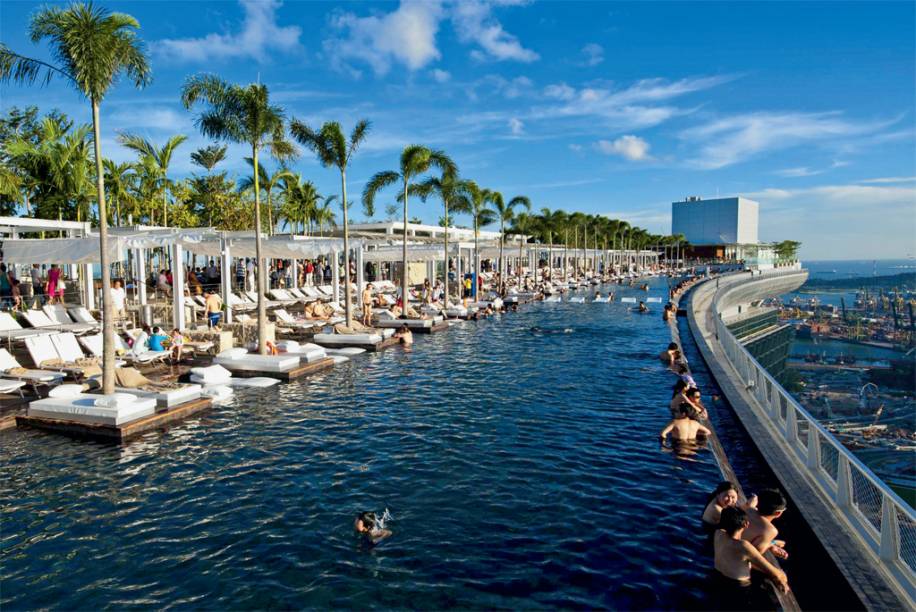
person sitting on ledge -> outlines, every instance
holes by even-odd
[[[764,489],[758,494],[757,508],[749,508],[747,513],[749,524],[742,537],[746,541],[750,542],[761,554],[765,554],[769,549],[777,558],[784,559],[788,558],[788,553],[784,550],[785,541],[775,539],[778,534],[778,530],[772,522],[781,517],[787,506],[786,501],[781,492],[775,489]]]
[[[659,354],[659,358],[666,366],[671,367],[676,363],[676,356],[679,352],[678,345],[674,342],[670,342],[666,350]]]
[[[152,329],[153,334],[149,336],[148,342],[149,350],[151,351],[162,352],[166,350],[164,343],[168,340],[168,336],[163,333],[160,327],[157,326]]]
[[[749,507],[756,507],[757,501],[757,495],[751,495],[744,504],[739,504],[739,496],[737,488],[731,481],[724,481],[719,483],[707,499],[707,503],[702,516],[702,520],[704,527],[713,529],[718,528],[722,511],[730,507],[738,507],[745,510]]]
[[[787,592],[789,588],[785,573],[765,559],[761,553],[745,539],[744,535],[749,524],[748,514],[740,508],[732,506],[724,509],[721,514],[720,525],[714,536],[714,566],[720,584],[728,586],[727,590],[717,595],[736,601],[747,597],[747,588],[751,586],[751,568],[757,569],[769,577],[781,592]],[[739,605],[736,609],[743,608]]]

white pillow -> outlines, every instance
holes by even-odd
[[[307,351],[319,349],[324,350],[324,348],[317,344],[311,343],[304,343],[299,345],[299,351]]]
[[[220,386],[211,386],[205,387],[202,391],[203,396],[217,401],[226,399],[232,396],[234,392],[229,386],[218,385]]]
[[[223,351],[218,354],[217,357],[225,359],[237,359],[243,357],[248,354],[248,349],[241,347],[238,347],[229,349]]]
[[[137,396],[126,393],[112,393],[112,394],[100,396],[94,400],[94,406],[116,408],[129,406],[137,400]]]
[[[210,384],[215,384],[224,383],[230,381],[232,377],[231,372],[217,364],[206,367],[196,367],[191,369],[191,373],[198,378],[202,382]]]
[[[61,384],[51,389],[48,394],[48,397],[55,398],[72,398],[81,395],[83,391],[83,386],[79,384]]]
[[[296,353],[300,351],[300,345],[297,341],[291,340],[284,340],[277,343],[277,348],[282,352]]]

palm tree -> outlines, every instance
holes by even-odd
[[[449,296],[449,261],[448,238],[450,224],[449,202],[457,203],[462,193],[464,183],[458,177],[456,172],[445,171],[440,177],[431,177],[417,186],[417,192],[424,201],[432,194],[436,194],[442,200],[444,208],[444,288],[445,302],[447,307]]]
[[[242,86],[228,83],[212,75],[198,75],[187,80],[182,90],[182,103],[188,110],[201,100],[207,107],[197,119],[196,124],[205,136],[216,139],[247,144],[251,149],[254,172],[254,226],[255,247],[258,271],[257,282],[258,304],[258,341],[260,354],[267,354],[267,326],[265,294],[266,276],[265,261],[262,257],[261,231],[259,152],[263,148],[267,147],[275,158],[291,157],[295,152],[294,146],[286,140],[283,111],[280,107],[270,104],[268,87],[259,83]]]
[[[170,137],[162,147],[157,147],[150,141],[137,135],[126,133],[121,133],[118,138],[119,143],[129,149],[134,151],[138,154],[140,163],[150,171],[156,177],[162,193],[163,209],[162,226],[168,226],[168,204],[167,193],[169,189],[169,181],[167,175],[168,169],[175,149],[187,140],[187,136],[181,134]]]
[[[66,77],[91,102],[99,216],[100,261],[102,281],[103,346],[103,393],[114,393],[114,327],[110,296],[110,265],[108,253],[108,225],[101,146],[100,103],[116,78],[123,73],[139,88],[147,84],[150,78],[150,69],[142,43],[135,34],[140,25],[133,17],[120,13],[110,13],[91,4],[74,3],[67,8],[53,7],[43,8],[33,16],[30,26],[30,38],[36,43],[48,37],[59,66],[13,53],[4,45],[0,45],[0,82],[13,81],[30,84],[40,80],[46,83],[56,76]]]
[[[134,166],[126,161],[118,164],[109,159],[104,159],[105,177],[109,192],[116,207],[115,211],[114,220],[116,226],[122,226],[122,221],[121,208],[122,202],[129,203],[133,197],[131,191],[137,179],[137,177]]]
[[[363,191],[362,200],[365,212],[369,217],[373,216],[375,198],[379,190],[398,182],[402,182],[403,218],[402,285],[403,315],[405,319],[409,302],[408,279],[408,262],[407,253],[408,197],[411,186],[419,177],[434,167],[444,173],[448,172],[457,174],[456,164],[443,152],[418,145],[408,145],[402,152],[400,159],[400,171],[381,171],[372,176]]]
[[[319,236],[323,236],[323,231],[325,224],[330,228],[336,227],[336,218],[331,203],[338,198],[335,194],[328,197],[318,196],[323,203],[316,205],[313,211],[313,219],[318,229]]]
[[[326,122],[317,133],[304,123],[294,119],[291,123],[291,133],[298,142],[312,150],[324,167],[335,167],[339,170],[341,178],[341,205],[343,216],[344,257],[345,281],[345,312],[347,328],[352,325],[350,282],[349,232],[346,175],[347,167],[352,156],[366,137],[370,128],[370,122],[364,119],[359,121],[351,132],[348,142],[339,123],[335,122]]]
[[[205,169],[209,175],[217,164],[225,159],[228,146],[210,145],[204,148],[201,148],[191,154],[191,161],[197,165]]]
[[[281,166],[271,175],[267,170],[263,164],[258,167],[259,178],[258,182],[266,197],[266,207],[268,219],[268,235],[272,234],[274,229],[273,212],[273,208],[271,202],[271,196],[274,189],[285,179],[293,177],[293,173],[289,170]],[[240,191],[251,190],[255,189],[255,182],[253,176],[247,176],[240,179],[238,187]],[[250,166],[254,167],[254,160],[247,156],[245,159]]]
[[[487,206],[490,201],[491,194],[490,190],[482,189],[473,181],[464,181],[464,201],[461,207],[472,216],[474,227],[475,254],[474,259],[474,268],[476,275],[480,276],[479,233],[480,227],[496,222],[496,213]]]
[[[515,208],[522,207],[530,212],[531,204],[529,199],[525,196],[516,196],[506,204],[501,193],[496,191],[490,191],[488,200],[492,205],[496,218],[500,224],[499,261],[500,283],[500,291],[502,292],[505,286],[504,271],[505,267],[503,253],[505,237],[505,227],[507,222],[511,222],[515,215]]]
[[[528,212],[521,212],[513,217],[510,232],[519,236],[519,250],[517,272],[519,290],[521,290],[522,282],[522,268],[523,246],[525,242],[522,237],[530,235],[536,228],[537,218]],[[534,268],[531,272],[536,284],[537,280]]]

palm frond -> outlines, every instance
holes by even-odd
[[[362,195],[362,201],[365,214],[371,218],[374,214],[374,208],[375,198],[378,191],[395,183],[401,179],[401,175],[392,171],[381,171],[372,176],[365,186]]]

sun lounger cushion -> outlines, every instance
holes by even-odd
[[[95,398],[95,405],[98,406],[115,408],[128,406],[138,399],[136,395],[127,393],[120,393],[116,392],[109,394],[100,396]]]
[[[83,385],[75,384],[61,384],[51,389],[48,393],[48,397],[57,398],[69,398],[78,396],[82,394],[84,390]]]
[[[382,341],[382,336],[378,334],[351,334],[345,335],[329,333],[323,333],[314,335],[315,342],[322,345],[337,345],[341,346],[352,345],[373,345]]]
[[[275,372],[285,372],[296,368],[299,364],[299,357],[294,355],[286,356],[260,355],[248,353],[243,356],[229,358],[221,356],[216,357],[215,362],[231,371],[236,370],[252,371]]]
[[[133,400],[129,402],[112,406],[96,404],[100,397],[83,394],[77,397],[65,398],[48,398],[32,402],[28,409],[28,415],[60,420],[107,425],[121,425],[154,414],[156,406],[156,400],[149,398],[138,398],[131,396]]]
[[[200,384],[186,384],[171,388],[162,388],[158,389],[148,388],[141,389],[124,387],[120,388],[116,387],[116,394],[132,394],[138,397],[155,399],[158,406],[171,408],[185,403],[199,399],[201,396],[202,388]]]
[[[202,382],[206,384],[221,384],[228,383],[232,378],[231,372],[220,365],[213,365],[206,367],[195,367],[191,369],[192,380],[196,382]]]
[[[227,359],[234,359],[248,355],[248,350],[244,348],[240,347],[236,347],[225,350],[221,352],[217,355],[218,358]]]
[[[230,384],[237,387],[244,387],[265,388],[279,384],[280,380],[275,378],[263,377],[253,377],[251,378],[237,378],[231,379]]]
[[[355,347],[341,347],[343,348],[330,349],[326,349],[326,354],[333,356],[342,356],[351,357],[365,353],[366,349]]]

